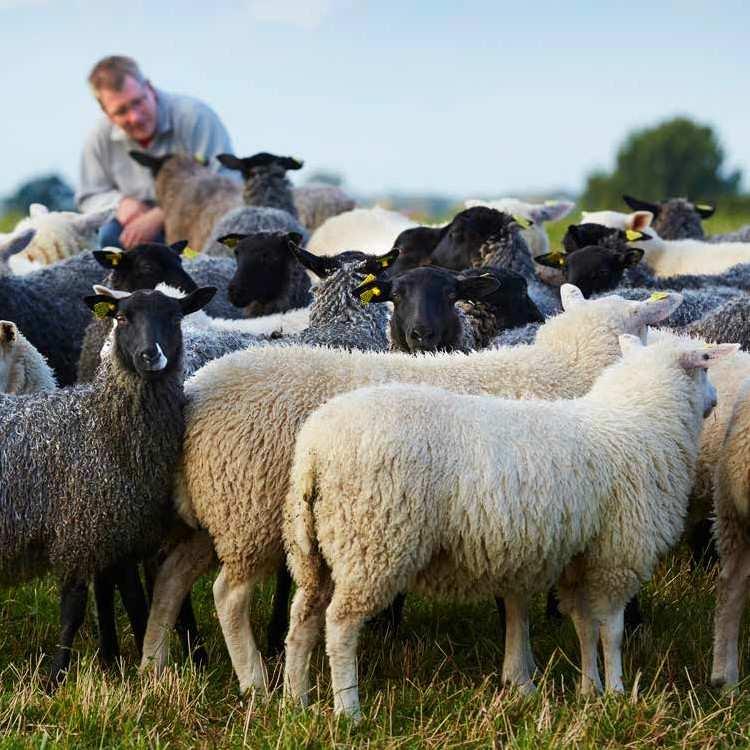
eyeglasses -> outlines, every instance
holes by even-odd
[[[113,111],[106,114],[113,119],[122,119],[128,115],[131,110],[136,109],[141,109],[147,101],[149,94],[145,88],[144,91],[139,95],[133,98]]]

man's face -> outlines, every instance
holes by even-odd
[[[101,106],[110,121],[117,125],[133,140],[142,141],[149,140],[155,132],[157,116],[157,107],[155,94],[153,89],[149,83],[141,84],[131,77],[126,75],[124,86],[120,92],[109,89],[101,89],[98,93]]]

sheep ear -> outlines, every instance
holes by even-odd
[[[160,157],[157,157],[147,153],[135,150],[130,150],[129,154],[135,161],[151,170],[153,176],[156,177],[167,160],[171,158],[172,154],[168,154]]]
[[[281,157],[279,160],[281,165],[287,170],[297,170],[301,169],[304,165],[304,161],[297,159],[293,157]]]
[[[358,296],[361,302],[366,305],[372,302],[381,302],[390,301],[391,287],[391,282],[383,279],[378,279],[370,273],[359,286],[355,288],[354,294]]]
[[[383,270],[391,266],[397,260],[400,251],[397,247],[391,248],[391,250],[384,254],[379,256],[375,256],[373,259],[376,265]]]
[[[654,217],[657,217],[661,208],[658,204],[646,202],[628,195],[623,195],[623,201],[634,211],[643,211],[652,213]]]
[[[579,288],[572,284],[566,283],[560,287],[561,302],[564,312],[575,306],[586,302],[586,300]]]
[[[29,217],[33,219],[42,216],[46,215],[50,213],[49,208],[43,204],[39,203],[32,203],[29,207]]]
[[[676,292],[668,292],[656,291],[647,300],[633,303],[635,306],[639,320],[642,325],[654,325],[668,318],[683,302],[683,295]]]
[[[702,219],[707,219],[711,217],[714,213],[716,209],[716,205],[705,203],[697,204],[697,203],[693,205],[695,209]]]
[[[168,246],[172,251],[178,255],[183,255],[188,248],[188,240],[181,240],[171,244]]]
[[[26,248],[31,242],[36,233],[36,229],[30,229],[17,236],[11,235],[9,239],[4,243],[0,244],[0,259],[6,259],[15,254],[20,252]]]
[[[623,268],[627,268],[636,266],[640,262],[644,254],[644,250],[637,248],[631,248],[620,255],[620,261]]]
[[[0,321],[0,344],[9,344],[15,341],[18,330],[14,322],[2,320],[4,321]]]
[[[222,153],[216,157],[221,164],[226,167],[233,170],[242,171],[243,167],[242,159],[232,154],[226,153]]]
[[[575,206],[575,202],[562,200],[551,200],[545,202],[543,206],[535,207],[530,214],[530,218],[536,222],[552,222],[563,218],[569,214]]]
[[[84,297],[84,302],[92,311],[97,319],[114,318],[117,313],[118,307],[118,301],[114,298],[108,295],[102,294],[98,294]]]
[[[629,334],[623,334],[618,337],[621,352],[625,354],[636,349],[644,348],[642,343],[639,337]]]
[[[108,296],[116,300],[124,299],[130,296],[132,292],[111,289],[103,285],[98,284],[94,284],[92,288],[95,294]]]
[[[553,268],[565,268],[567,265],[567,254],[563,251],[553,251],[549,253],[537,256],[534,259],[538,264]]]
[[[291,233],[288,238],[287,246],[298,261],[302,266],[317,276],[322,279],[327,278],[340,268],[340,264],[335,256],[318,256],[310,252],[299,246],[299,241],[295,241],[290,238],[297,237],[301,240],[301,235],[295,233]]]
[[[459,277],[458,282],[458,298],[466,300],[480,300],[489,296],[496,292],[501,286],[500,280],[488,273],[480,276],[472,276],[464,278]]]
[[[99,264],[106,268],[111,269],[122,267],[126,267],[130,263],[130,258],[125,252],[118,248],[114,247],[106,247],[105,249],[93,251],[93,255]]]
[[[229,233],[231,234],[224,235],[218,238],[217,241],[222,244],[231,249],[236,248],[239,243],[244,239],[249,236],[249,234],[235,233]]]
[[[649,211],[636,211],[628,217],[629,228],[636,231],[640,231],[650,226],[654,218],[653,212]]]
[[[200,309],[210,302],[217,291],[217,287],[208,286],[198,288],[185,297],[178,300],[184,316],[188,315]]]
[[[740,348],[740,344],[735,343],[727,344],[708,345],[704,348],[682,352],[679,359],[681,367],[688,369],[702,368],[706,369],[710,367],[718,361],[724,358],[735,354]]]
[[[87,213],[75,218],[72,223],[76,231],[81,234],[86,235],[98,229],[112,216],[112,209],[106,209],[104,210]]]

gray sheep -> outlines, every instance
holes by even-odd
[[[172,300],[156,292],[137,292],[120,301],[108,296],[89,296],[85,300],[98,316],[118,319],[112,358],[92,385],[18,397],[0,397],[0,513],[0,565],[5,581],[16,583],[53,571],[60,581],[62,627],[58,652],[53,662],[52,679],[57,682],[69,665],[70,647],[84,616],[88,580],[121,561],[143,559],[156,551],[173,523],[171,496],[172,475],[181,450],[184,430],[181,317],[204,305],[215,289],[199,289],[183,300]]]

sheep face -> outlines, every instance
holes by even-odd
[[[157,379],[181,366],[182,344],[181,320],[183,316],[196,311],[208,303],[216,291],[216,287],[205,287],[196,290],[184,298],[176,299],[155,291],[143,290],[130,294],[118,293],[102,289],[108,293],[93,295],[85,298],[85,302],[99,318],[112,317],[116,322],[113,350],[124,368],[145,379]]]
[[[268,303],[278,297],[289,278],[291,264],[294,262],[288,248],[289,241],[299,242],[299,235],[276,232],[261,232],[241,237],[233,249],[238,267],[228,286],[228,295],[231,302],[238,307],[245,307],[254,302]],[[223,237],[218,240],[227,243],[227,238]]]
[[[708,204],[695,204],[683,198],[673,198],[661,203],[651,203],[624,194],[623,199],[626,204],[635,211],[650,211],[654,216],[653,227],[662,239],[704,239],[704,234],[702,224],[702,220],[710,218],[715,210],[715,206]]]
[[[402,351],[417,352],[451,351],[461,346],[463,334],[461,322],[454,303],[460,299],[481,299],[498,290],[500,284],[492,275],[464,278],[439,268],[418,268],[407,272],[392,280],[375,280],[358,288],[362,295],[378,290],[372,297],[373,302],[393,301],[394,307],[390,322],[392,340],[395,347]]]
[[[188,293],[197,289],[197,284],[183,268],[181,254],[188,244],[183,241],[170,246],[157,243],[146,243],[124,253],[117,248],[107,248],[93,253],[96,259],[103,267],[111,270],[110,284],[113,288],[124,291],[133,292],[139,289],[154,289],[160,282]]]
[[[578,287],[586,298],[595,293],[606,291],[615,288],[620,282],[626,268],[636,265],[643,257],[643,249],[627,248],[621,251],[599,246],[589,246],[566,253],[554,252],[535,258],[536,262],[549,267],[562,269],[566,281]]]

